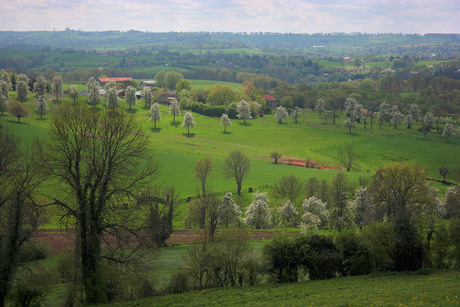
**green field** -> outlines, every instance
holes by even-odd
[[[389,305],[406,306],[426,305],[437,306],[457,305],[460,303],[458,287],[460,276],[460,271],[437,271],[430,275],[418,275],[407,273],[391,273],[331,279],[329,280],[309,281],[290,284],[277,284],[261,285],[253,287],[226,289],[212,289],[180,294],[169,295],[131,302],[126,302],[110,305],[114,306],[321,306],[385,306]]]
[[[255,190],[264,188],[283,176],[292,174],[304,179],[311,177],[330,180],[339,171],[329,170],[322,170],[284,165],[273,165],[270,156],[275,150],[285,156],[306,159],[312,159],[326,166],[340,166],[338,159],[338,147],[351,143],[357,150],[359,169],[348,172],[349,180],[355,183],[360,176],[370,177],[378,167],[389,163],[406,161],[411,164],[419,164],[427,170],[429,177],[439,179],[438,168],[444,165],[454,172],[459,166],[460,146],[460,136],[456,135],[450,138],[450,144],[432,131],[426,139],[415,130],[419,127],[415,124],[412,129],[407,129],[402,124],[396,129],[385,124],[380,130],[375,122],[373,129],[365,129],[360,125],[350,133],[342,125],[344,118],[338,119],[336,125],[323,124],[317,112],[305,112],[297,124],[291,119],[284,120],[280,125],[272,115],[250,120],[245,124],[240,120],[232,119],[232,126],[224,133],[219,118],[215,118],[194,114],[196,126],[189,135],[181,126],[182,117],[176,118],[176,124],[172,123],[167,107],[161,106],[162,119],[155,130],[149,120],[149,112],[139,103],[131,112],[148,135],[152,155],[161,165],[161,177],[156,181],[169,186],[174,185],[181,198],[193,195],[196,184],[193,175],[193,164],[207,156],[211,157],[215,166],[215,171],[211,178],[211,188],[217,192],[236,191],[236,183],[223,177],[223,166],[225,158],[234,150],[240,150],[251,159],[251,170],[248,177],[243,183],[243,191],[252,186]],[[31,115],[17,123],[16,119],[6,114],[0,117],[0,122],[9,127],[11,131],[21,137],[25,144],[31,144],[35,138],[46,138],[48,121],[52,114],[45,115],[42,121],[33,109],[33,99],[31,95],[26,104],[31,111]],[[201,84],[212,84],[203,80]],[[51,109],[58,107],[52,104]],[[127,108],[123,102],[122,107]]]

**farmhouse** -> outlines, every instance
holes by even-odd
[[[156,99],[156,102],[160,104],[169,106],[171,101],[176,100],[178,100],[178,95],[172,94],[164,94],[162,95]]]
[[[153,80],[144,80],[146,81],[141,81],[141,85],[145,86],[146,87],[155,87],[157,83],[157,81]]]
[[[132,80],[132,78],[130,77],[117,77],[113,78],[99,78],[99,81],[101,85],[106,85],[108,82],[113,81],[117,83],[128,82]]]
[[[266,95],[262,95],[262,99],[263,98],[266,100],[267,104],[271,106],[272,108],[276,108],[278,106],[276,98],[271,95],[264,94]]]

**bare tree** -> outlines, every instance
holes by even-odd
[[[200,228],[204,228],[206,221],[206,213],[208,205],[208,196],[206,192],[207,184],[207,180],[210,175],[214,170],[214,167],[210,158],[206,157],[205,159],[199,161],[194,167],[195,172],[194,175],[196,179],[200,182],[201,193],[200,198],[200,202],[198,210],[199,210],[199,222]]]
[[[250,169],[250,165],[248,157],[239,151],[234,151],[226,158],[224,169],[226,177],[235,179],[237,186],[237,194],[241,196],[241,189],[243,180],[247,175]]]
[[[72,85],[70,88],[70,94],[69,92],[70,97],[74,98],[73,99],[73,102],[76,103],[76,99],[78,98],[79,94],[79,93],[78,89],[76,85]]]
[[[349,144],[347,144],[340,148],[339,148],[338,152],[340,163],[345,167],[347,171],[349,171],[353,168],[357,168],[358,164],[356,162],[356,158],[357,160],[358,156],[353,146]]]
[[[297,177],[293,175],[283,177],[278,181],[273,184],[272,188],[272,192],[275,198],[291,200],[292,202],[296,202],[296,201],[301,195],[303,191],[303,184],[301,180]]]
[[[131,256],[138,250],[136,230],[135,226],[130,227],[131,220],[123,216],[133,210],[120,209],[134,203],[134,192],[144,184],[148,178],[157,174],[159,166],[146,156],[147,150],[147,138],[133,118],[122,111],[116,109],[99,113],[91,112],[86,105],[76,104],[66,104],[57,110],[50,123],[50,139],[39,144],[38,154],[43,169],[61,188],[61,192],[48,197],[65,212],[65,216],[74,218],[77,233],[76,246],[78,254],[86,303],[97,303],[102,299],[99,290],[102,277],[98,274],[102,257],[116,261],[122,261]],[[120,243],[122,239],[129,240],[131,253],[120,252],[110,239],[116,237]],[[103,240],[109,249],[103,253],[102,248]]]

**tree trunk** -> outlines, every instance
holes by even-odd
[[[237,183],[237,194],[240,195],[241,195],[241,183]]]

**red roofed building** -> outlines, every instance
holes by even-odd
[[[99,83],[100,81],[101,85],[104,85],[111,81],[113,81],[117,83],[124,82],[128,82],[132,80],[132,78],[130,77],[117,77],[113,78],[99,78]]]
[[[264,94],[263,96],[262,94],[262,98],[264,98],[266,100],[267,104],[271,106],[272,108],[276,108],[277,106],[277,102],[276,98],[271,95]]]

